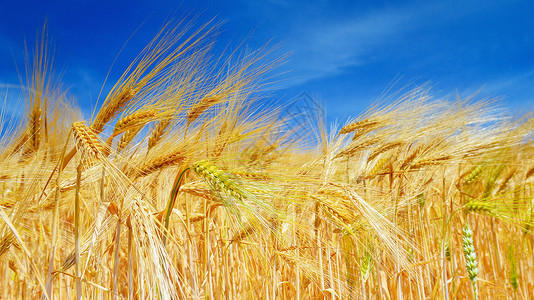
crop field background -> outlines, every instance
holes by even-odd
[[[214,59],[212,25],[194,29],[168,25],[146,46],[110,89],[103,91],[102,100],[88,117],[68,96],[68,92],[53,75],[52,55],[46,39],[38,39],[34,47],[29,47],[22,102],[26,103],[22,119],[9,117],[5,101],[0,126],[0,299],[532,299],[534,295],[534,143],[534,118],[530,112],[510,116],[497,102],[476,97],[436,98],[427,86],[399,91],[339,126],[328,124],[322,107],[306,94],[292,103],[276,106],[262,102],[269,97],[264,91],[281,59],[272,57],[269,48],[234,52],[231,59]]]

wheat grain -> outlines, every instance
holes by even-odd
[[[270,179],[272,179],[272,177],[267,174],[254,172],[244,171],[233,171],[232,174],[237,176],[243,178],[258,180],[266,181]]]

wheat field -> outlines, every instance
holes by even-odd
[[[397,93],[338,127],[327,125],[321,116],[304,113],[298,123],[283,113],[287,107],[262,107],[270,72],[280,63],[264,49],[213,62],[213,31],[208,25],[197,30],[167,27],[141,52],[86,119],[54,76],[46,44],[38,42],[24,82],[25,113],[20,122],[2,115],[0,153],[0,299],[534,299],[533,209],[534,173],[533,116],[510,116],[494,102],[482,99],[435,99],[427,87]]]

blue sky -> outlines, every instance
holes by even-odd
[[[129,63],[157,32],[162,24],[170,18],[194,18],[198,26],[213,18],[224,23],[220,28],[214,53],[221,52],[228,45],[237,45],[245,41],[244,47],[257,49],[269,42],[279,45],[275,55],[290,54],[285,64],[278,69],[281,81],[276,85],[278,89],[270,92],[273,98],[281,101],[290,100],[304,91],[325,105],[330,120],[356,116],[377,100],[394,83],[392,91],[429,82],[436,97],[454,96],[456,91],[465,96],[482,89],[479,97],[501,97],[502,105],[514,112],[534,109],[534,5],[529,1],[283,1],[134,1],[14,1],[0,0],[0,86],[0,97],[7,85],[20,85],[15,65],[23,69],[24,39],[32,46],[46,19],[55,51],[55,70],[63,74],[62,83],[78,101],[83,109],[90,112],[113,61],[130,36],[137,30],[120,55],[111,72],[109,84],[117,79]],[[16,99],[15,88],[10,88],[11,99]]]

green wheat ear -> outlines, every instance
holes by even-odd
[[[463,229],[463,235],[462,239],[463,243],[463,251],[465,256],[467,273],[469,278],[473,284],[473,288],[475,296],[475,299],[478,299],[477,280],[477,276],[479,271],[477,267],[477,258],[473,242],[473,233],[466,223]]]
[[[242,200],[246,197],[244,193],[238,185],[231,179],[220,169],[212,165],[207,161],[203,160],[192,165],[194,171],[217,191],[222,192],[238,200]]]
[[[360,274],[363,281],[364,282],[366,282],[369,277],[373,261],[372,257],[370,253],[367,253],[364,257],[361,264],[360,269]]]
[[[425,204],[426,198],[426,196],[424,192],[422,192],[417,195],[417,197],[418,203],[420,208],[423,208]]]
[[[449,241],[446,241],[445,244],[445,256],[448,261],[452,260],[451,259],[451,250]]]

